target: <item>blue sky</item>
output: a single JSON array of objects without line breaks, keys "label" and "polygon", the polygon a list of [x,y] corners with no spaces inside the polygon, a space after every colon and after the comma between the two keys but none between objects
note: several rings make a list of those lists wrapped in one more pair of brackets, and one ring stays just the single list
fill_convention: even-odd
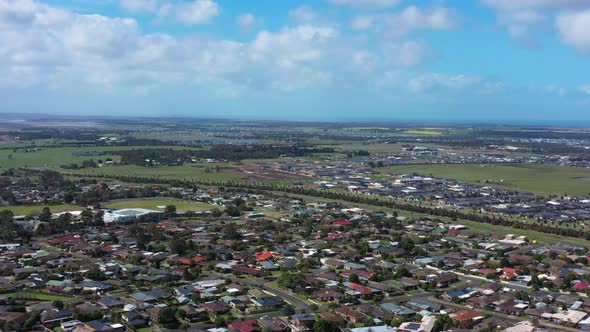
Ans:
[{"label": "blue sky", "polygon": [[89,115],[177,116],[310,120],[387,120],[394,121],[590,123],[590,0],[484,0],[462,1],[440,0],[106,0],[0,0],[0,97],[3,101],[0,112],[26,112]]}]

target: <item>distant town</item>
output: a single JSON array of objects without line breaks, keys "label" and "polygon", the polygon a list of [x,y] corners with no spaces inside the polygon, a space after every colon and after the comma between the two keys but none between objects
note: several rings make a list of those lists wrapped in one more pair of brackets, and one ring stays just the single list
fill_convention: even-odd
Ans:
[{"label": "distant town", "polygon": [[93,119],[93,128],[79,126],[76,119],[50,117],[43,126],[25,121],[0,123],[0,330],[6,331],[200,331],[221,332],[306,331],[381,332],[499,331],[514,332],[590,330],[590,270],[588,258],[590,245],[590,130],[575,128],[528,128],[512,127],[376,125],[371,124],[234,122],[227,120],[189,120],[152,119],[147,126],[144,119]]}]

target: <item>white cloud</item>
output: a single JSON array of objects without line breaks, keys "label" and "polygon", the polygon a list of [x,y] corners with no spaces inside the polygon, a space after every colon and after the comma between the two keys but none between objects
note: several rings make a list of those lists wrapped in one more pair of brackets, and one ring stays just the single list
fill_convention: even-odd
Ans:
[{"label": "white cloud", "polygon": [[209,23],[212,19],[221,13],[221,8],[215,1],[211,0],[170,1],[158,0],[118,0],[121,7],[133,13],[146,12],[156,14],[161,18],[170,18],[175,20],[180,23],[188,25],[192,25]]},{"label": "white cloud", "polygon": [[547,85],[543,90],[543,92],[560,96],[565,96],[567,93],[568,95],[568,90],[565,88],[560,86],[554,85]]},{"label": "white cloud", "polygon": [[[422,62],[431,52],[427,44],[401,38],[387,41],[385,45],[366,47],[363,39],[340,33],[339,26],[314,22],[301,22],[276,30],[262,30],[249,39],[241,42],[203,34],[190,34],[142,33],[138,22],[131,18],[118,18],[99,15],[82,15],[69,10],[55,8],[29,0],[16,1],[0,0],[0,83],[0,87],[27,87],[38,85],[43,88],[66,91],[85,88],[94,91],[131,91],[138,94],[181,86],[203,91],[212,96],[235,96],[243,93],[264,94],[273,90],[287,91],[316,88],[360,88],[384,86],[390,82],[407,82],[407,68]],[[410,86],[416,90],[429,91],[443,87],[456,90],[460,86],[469,87],[470,77],[434,74],[414,77]],[[414,24],[412,20],[401,20],[406,31],[423,27],[445,28],[451,25],[432,18],[432,11],[420,11],[426,23]],[[473,88],[482,89],[485,83],[473,84]],[[249,25],[252,21],[251,17],[244,21]]]},{"label": "white cloud", "polygon": [[373,54],[369,52],[361,50],[362,51],[357,51],[353,53],[352,59],[353,59],[352,65],[355,70],[361,73],[365,74],[369,74],[374,72],[377,68],[379,64],[379,59]]},{"label": "white cloud", "polygon": [[[251,41],[239,42],[203,35],[171,35],[162,33],[142,34],[136,21],[130,18],[115,18],[98,15],[81,15],[70,11],[58,9],[28,0],[16,2],[9,0],[0,0],[0,43],[5,46],[0,49],[0,85],[19,86],[35,84],[51,85],[58,89],[85,85],[98,86],[115,91],[114,87],[137,87],[137,91],[145,91],[161,85],[176,84],[197,84],[213,91],[222,91],[225,96],[241,91],[264,91],[268,89],[290,90],[332,84],[337,76],[339,82],[344,81],[343,75],[354,75],[353,67],[359,74],[362,70],[354,65],[359,63],[360,56],[350,57],[356,50],[353,42],[344,39],[334,26],[307,23],[284,28],[278,31],[260,31]],[[203,21],[188,18],[186,22]]]},{"label": "white cloud", "polygon": [[373,26],[375,19],[373,16],[364,15],[362,16],[357,16],[352,19],[350,23],[350,27],[355,30],[365,30],[369,29]]},{"label": "white cloud", "polygon": [[510,37],[515,40],[526,46],[532,46],[536,44],[536,34],[544,28],[548,28],[548,23],[555,14],[555,11],[560,12],[566,10],[589,8],[590,2],[586,0],[482,0],[483,3],[496,11],[497,21],[498,25],[507,31]]},{"label": "white cloud", "polygon": [[134,13],[143,12],[154,12],[158,9],[159,5],[157,0],[120,0],[121,7],[129,11]]},{"label": "white cloud", "polygon": [[483,3],[489,6],[499,9],[504,9],[508,10],[526,8],[574,8],[582,6],[588,6],[588,0],[483,0]]},{"label": "white cloud", "polygon": [[537,11],[529,9],[517,9],[519,10],[507,11],[502,11],[498,13],[498,23],[507,30],[511,38],[524,44],[525,45],[533,45],[534,41],[531,35],[531,30],[536,27],[546,22],[546,16]]},{"label": "white cloud", "polygon": [[181,23],[189,25],[202,24],[208,23],[212,19],[220,14],[221,10],[218,4],[211,0],[196,0],[194,1],[169,4],[165,4],[160,7],[158,11],[158,15],[165,17],[171,17]]},{"label": "white cloud", "polygon": [[242,29],[247,30],[248,30],[257,24],[257,20],[255,16],[254,15],[249,13],[246,13],[239,16],[238,17],[236,22]]},{"label": "white cloud", "polygon": [[408,82],[410,89],[416,92],[427,92],[442,89],[458,90],[474,86],[483,82],[482,77],[463,75],[449,75],[437,73],[429,73],[420,75],[409,80]]},{"label": "white cloud", "polygon": [[384,46],[385,60],[389,65],[407,67],[416,65],[424,61],[424,60],[431,52],[430,48],[426,44],[416,41],[406,41],[399,43],[389,43]]},{"label": "white cloud", "polygon": [[403,1],[401,0],[330,0],[331,3],[339,5],[346,5],[358,7],[363,7],[382,8],[389,7],[397,5]]},{"label": "white cloud", "polygon": [[574,47],[582,53],[590,55],[590,8],[589,10],[574,12],[570,12],[559,15],[556,20],[556,26],[563,42]]},{"label": "white cloud", "polygon": [[590,84],[588,85],[584,85],[579,87],[579,91],[585,94],[590,95]]},{"label": "white cloud", "polygon": [[384,18],[384,34],[391,36],[398,36],[406,34],[416,30],[424,29],[437,30],[449,30],[454,28],[456,23],[452,16],[451,12],[446,8],[441,7],[428,10],[424,10],[415,6],[411,6],[404,9],[402,12],[388,15]]},{"label": "white cloud", "polygon": [[304,5],[289,11],[289,17],[292,19],[302,22],[311,22],[317,20],[319,16],[312,8],[306,5]]}]

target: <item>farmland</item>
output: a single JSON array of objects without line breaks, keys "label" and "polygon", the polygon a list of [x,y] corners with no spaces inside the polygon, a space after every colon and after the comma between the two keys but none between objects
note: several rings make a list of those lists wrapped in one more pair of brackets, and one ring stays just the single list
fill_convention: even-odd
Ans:
[{"label": "farmland", "polygon": [[[121,157],[114,155],[110,155],[108,151],[114,151],[138,149],[143,147],[125,146],[117,146],[115,147],[85,147],[81,148],[75,147],[44,148],[42,147],[34,149],[17,149],[13,150],[9,149],[0,150],[0,168],[27,167],[54,167],[74,163],[80,163],[85,160],[94,159],[94,160],[110,158],[116,161]],[[76,152],[87,152],[89,151],[104,151],[106,155],[94,157],[80,156],[71,155]],[[180,149],[182,147],[163,147],[168,148]]]},{"label": "farmland", "polygon": [[408,165],[387,167],[379,170],[383,174],[406,173],[415,173],[423,175],[455,179],[466,182],[491,185],[505,188],[525,190],[541,195],[561,194],[576,195],[587,195],[590,191],[590,169],[556,166],[525,164],[499,164],[493,165],[471,164],[433,164],[429,165]]}]

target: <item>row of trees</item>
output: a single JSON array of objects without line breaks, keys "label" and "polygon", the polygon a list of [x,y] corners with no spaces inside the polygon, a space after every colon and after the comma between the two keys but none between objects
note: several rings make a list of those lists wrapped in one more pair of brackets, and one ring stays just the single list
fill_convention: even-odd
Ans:
[{"label": "row of trees", "polygon": [[121,163],[142,166],[146,166],[146,160],[155,161],[161,164],[182,164],[186,162],[190,162],[193,158],[201,159],[208,158],[219,160],[224,160],[237,161],[245,159],[269,159],[284,156],[298,157],[316,153],[334,153],[334,148],[324,148],[307,146],[259,145],[248,146],[226,145],[216,145],[209,149],[189,150],[190,149],[177,150],[169,148],[147,149],[139,149],[116,151],[110,153],[121,156]]},{"label": "row of trees", "polygon": [[424,206],[419,203],[398,202],[384,197],[364,196],[342,191],[328,190],[322,190],[297,186],[289,186],[272,183],[225,181],[201,180],[185,181],[126,176],[116,176],[94,175],[100,178],[112,178],[127,182],[140,183],[172,183],[189,188],[201,185],[250,190],[262,192],[281,192],[287,194],[292,194],[310,196],[343,201],[354,203],[420,213],[441,217],[448,217],[454,219],[461,219],[490,224],[529,230],[564,236],[583,238],[590,240],[590,232],[581,228],[563,228],[558,225],[550,224],[533,223],[508,219],[501,216],[438,207]]}]

